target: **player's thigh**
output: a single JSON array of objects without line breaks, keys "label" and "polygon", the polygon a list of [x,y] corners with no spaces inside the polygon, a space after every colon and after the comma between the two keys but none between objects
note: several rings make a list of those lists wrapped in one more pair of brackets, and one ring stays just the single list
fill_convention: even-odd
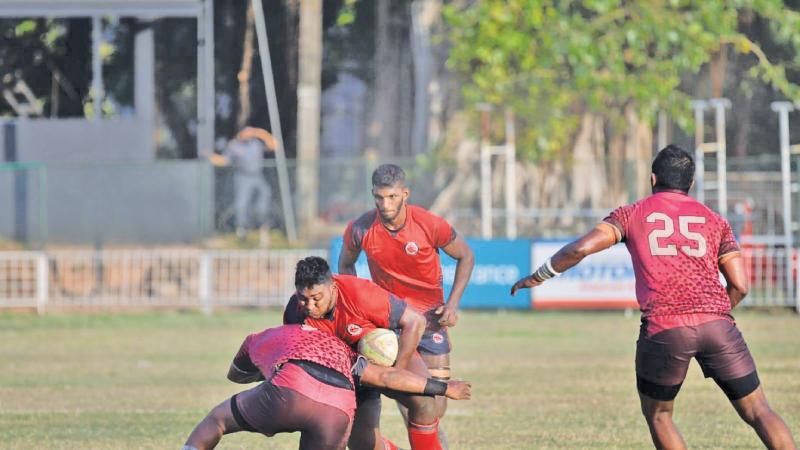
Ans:
[{"label": "player's thigh", "polygon": [[350,450],[372,450],[380,441],[380,434],[379,430],[380,426],[381,402],[380,391],[373,388],[359,388],[357,392],[357,407],[348,443]]},{"label": "player's thigh", "polygon": [[679,327],[648,335],[646,331],[647,326],[643,323],[637,343],[635,366],[637,378],[637,387],[639,392],[651,398],[658,400],[673,400],[685,378],[691,360],[697,352],[697,342],[694,331],[691,327]]},{"label": "player's thigh", "polygon": [[352,422],[347,414],[335,407],[309,400],[304,407],[306,416],[306,426],[301,429],[300,449],[314,450],[318,449],[327,450],[337,450],[345,448],[350,436]]},{"label": "player's thigh", "polygon": [[[436,355],[437,354],[432,354],[420,353],[421,357],[428,368],[428,371],[431,377],[445,382],[451,378],[450,361],[450,354],[448,353]],[[443,396],[435,396],[435,405],[438,417],[443,417],[447,409],[447,397]]]}]

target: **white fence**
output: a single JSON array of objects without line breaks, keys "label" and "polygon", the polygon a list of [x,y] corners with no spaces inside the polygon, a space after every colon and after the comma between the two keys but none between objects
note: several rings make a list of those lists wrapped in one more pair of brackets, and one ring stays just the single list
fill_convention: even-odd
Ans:
[{"label": "white fence", "polygon": [[[327,257],[327,250],[209,251],[191,250],[127,250],[36,252],[0,252],[0,308],[35,308],[41,313],[49,307],[61,309],[77,307],[197,307],[210,312],[215,306],[283,306],[294,291],[293,280],[296,261],[310,255]],[[746,248],[745,261],[750,280],[750,293],[742,306],[798,306],[795,292],[799,292],[797,275],[796,250],[788,254],[783,248]]]},{"label": "white fence", "polygon": [[121,250],[54,252],[0,252],[0,307],[35,307],[41,314],[46,308],[95,307],[199,307],[209,312],[214,306],[283,306],[294,291],[293,281],[295,264],[298,260],[310,255],[327,256],[327,250],[309,250],[231,251],[173,250]]}]

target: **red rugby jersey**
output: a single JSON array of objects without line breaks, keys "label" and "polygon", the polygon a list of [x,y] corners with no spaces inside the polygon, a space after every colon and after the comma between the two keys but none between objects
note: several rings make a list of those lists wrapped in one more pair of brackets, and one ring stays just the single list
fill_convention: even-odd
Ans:
[{"label": "red rugby jersey", "polygon": [[351,251],[358,252],[362,250],[366,253],[372,279],[376,284],[403,299],[416,310],[423,312],[444,304],[444,294],[439,249],[451,243],[456,237],[456,232],[447,221],[418,206],[406,204],[406,219],[402,228],[395,232],[389,231],[381,222],[377,209],[368,212],[348,224],[343,236],[344,246]]},{"label": "red rugby jersey", "polygon": [[284,315],[284,323],[303,323],[336,336],[354,347],[362,337],[377,328],[395,329],[399,328],[399,321],[406,307],[405,302],[368,280],[348,275],[333,275],[333,281],[338,289],[338,296],[335,306],[325,317],[318,319],[307,317],[300,307],[296,296],[292,297],[286,307]]},{"label": "red rugby jersey", "polygon": [[703,204],[683,193],[668,191],[654,194],[635,203],[615,209],[604,221],[619,231],[618,240],[624,241],[631,255],[636,279],[636,295],[644,318],[673,315],[704,314],[727,315],[731,308],[729,298],[719,278],[719,259],[740,249],[728,222]]}]

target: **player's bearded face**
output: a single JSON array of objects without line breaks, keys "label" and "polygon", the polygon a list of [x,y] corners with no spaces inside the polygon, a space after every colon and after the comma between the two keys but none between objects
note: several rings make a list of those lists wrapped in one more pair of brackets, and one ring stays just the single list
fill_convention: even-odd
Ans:
[{"label": "player's bearded face", "polygon": [[373,187],[373,195],[376,206],[384,222],[390,222],[397,218],[402,212],[409,194],[408,188],[398,184],[391,187]]},{"label": "player's bearded face", "polygon": [[301,290],[297,292],[300,305],[305,311],[307,316],[315,319],[319,319],[326,315],[332,308],[335,300],[335,286],[332,284],[320,284]]}]

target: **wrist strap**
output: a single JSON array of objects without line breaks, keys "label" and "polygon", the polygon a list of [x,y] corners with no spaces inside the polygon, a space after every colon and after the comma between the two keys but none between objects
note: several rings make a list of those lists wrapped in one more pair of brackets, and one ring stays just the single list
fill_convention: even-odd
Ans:
[{"label": "wrist strap", "polygon": [[557,276],[561,274],[552,267],[551,258],[549,258],[532,274],[532,278],[533,278],[540,283]]},{"label": "wrist strap", "polygon": [[425,386],[423,394],[429,396],[445,395],[448,386],[445,382],[429,378],[428,378]]}]

